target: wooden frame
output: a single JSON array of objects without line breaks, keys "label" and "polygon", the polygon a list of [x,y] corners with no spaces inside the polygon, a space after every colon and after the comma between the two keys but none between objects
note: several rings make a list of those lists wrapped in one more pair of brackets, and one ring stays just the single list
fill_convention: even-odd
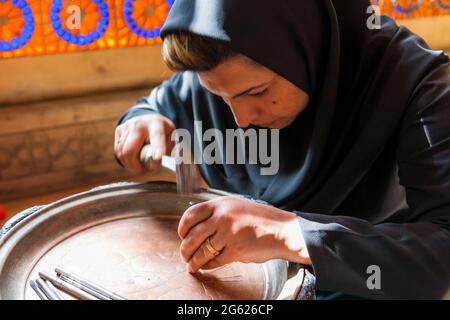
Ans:
[{"label": "wooden frame", "polygon": [[115,126],[120,115],[133,105],[137,98],[148,94],[151,88],[136,90],[128,90],[111,93],[99,94],[83,97],[4,107],[0,109],[0,201],[6,201],[45,193],[58,192],[67,188],[97,183],[101,184],[112,179],[128,178],[131,174],[115,163],[113,147]]},{"label": "wooden frame", "polygon": [[160,44],[152,46],[102,50],[97,51],[61,54],[31,57],[24,57],[8,59],[0,59],[0,106],[29,102],[41,101],[58,98],[71,97],[118,90],[149,87],[158,83],[170,76],[170,72],[165,66],[162,60]]}]

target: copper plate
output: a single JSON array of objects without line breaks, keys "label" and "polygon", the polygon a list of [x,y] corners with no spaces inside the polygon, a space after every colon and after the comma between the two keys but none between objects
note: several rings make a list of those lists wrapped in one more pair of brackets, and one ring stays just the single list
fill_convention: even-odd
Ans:
[{"label": "copper plate", "polygon": [[190,204],[208,200],[223,195],[207,188],[198,194],[178,195],[174,184],[158,182],[142,184],[123,183],[106,186],[66,198],[41,208],[9,229],[0,240],[0,299],[39,299],[29,286],[28,281],[36,278],[39,271],[53,273],[56,266],[60,266],[113,291],[129,299],[277,299],[287,280],[287,261],[274,260],[261,264],[233,264],[214,270],[200,272],[194,275],[189,274],[179,256],[179,239],[176,232],[179,217]]}]

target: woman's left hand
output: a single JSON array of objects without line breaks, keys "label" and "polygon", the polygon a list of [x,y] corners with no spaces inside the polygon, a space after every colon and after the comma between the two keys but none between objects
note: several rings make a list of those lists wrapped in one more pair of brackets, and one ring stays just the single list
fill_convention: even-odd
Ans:
[{"label": "woman's left hand", "polygon": [[[304,264],[311,264],[298,219],[294,213],[233,196],[227,196],[198,204],[191,207],[185,212],[180,221],[178,229],[178,233],[182,241],[180,248],[180,253],[183,260],[188,263],[189,272],[194,273],[201,269],[213,269],[232,262],[260,263],[277,258]],[[212,247],[207,247],[207,238]],[[217,252],[214,256],[214,248]]]}]

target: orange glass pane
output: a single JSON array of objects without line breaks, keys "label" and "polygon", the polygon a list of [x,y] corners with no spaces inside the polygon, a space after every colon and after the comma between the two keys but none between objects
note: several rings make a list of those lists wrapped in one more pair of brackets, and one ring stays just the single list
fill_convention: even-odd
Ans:
[{"label": "orange glass pane", "polygon": [[424,17],[446,15],[450,14],[450,0],[371,0],[372,3],[380,6],[381,14],[389,16],[397,20]]},{"label": "orange glass pane", "polygon": [[[9,58],[105,49],[160,44],[159,31],[166,18],[172,4],[174,0],[4,0],[0,0],[0,58]],[[411,18],[445,15],[450,15],[450,0],[371,0],[373,4],[380,5],[381,14],[390,16],[397,20]],[[79,23],[78,27],[74,28],[74,21]]]}]

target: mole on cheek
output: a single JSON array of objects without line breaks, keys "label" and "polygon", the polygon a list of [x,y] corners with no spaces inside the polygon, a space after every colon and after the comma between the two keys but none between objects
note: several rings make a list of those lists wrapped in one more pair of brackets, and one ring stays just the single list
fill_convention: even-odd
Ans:
[{"label": "mole on cheek", "polygon": [[277,101],[272,101],[272,104],[275,104],[273,105],[277,104]]}]

